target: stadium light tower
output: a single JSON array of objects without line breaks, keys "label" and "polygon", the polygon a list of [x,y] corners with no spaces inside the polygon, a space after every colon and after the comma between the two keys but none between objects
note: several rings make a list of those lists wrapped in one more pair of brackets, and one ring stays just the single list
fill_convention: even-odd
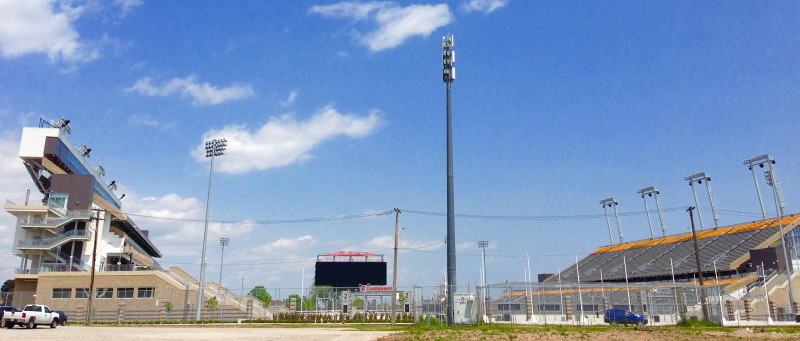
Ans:
[{"label": "stadium light tower", "polygon": [[701,230],[704,230],[704,225],[700,209],[695,187],[694,186],[696,182],[699,185],[705,181],[715,226],[717,228],[719,227],[718,223],[719,219],[716,211],[712,193],[710,186],[710,178],[705,172],[701,172],[685,177],[685,180],[688,181],[692,189],[697,209],[698,220],[699,220],[701,226]]},{"label": "stadium light tower", "polygon": [[443,51],[443,80],[446,84],[446,94],[447,104],[446,106],[447,144],[447,232],[446,236],[447,240],[447,325],[453,325],[454,302],[453,293],[457,285],[456,277],[455,232],[454,209],[453,170],[452,118],[451,91],[451,85],[455,78],[455,69],[454,64],[455,60],[453,48],[454,36],[450,34],[450,37],[443,37],[442,43]]},{"label": "stadium light tower", "polygon": [[763,168],[766,162],[772,161],[772,159],[768,154],[765,154],[749,158],[743,161],[743,165],[747,165],[752,174],[762,214],[762,218],[764,221],[767,219],[766,212],[759,186],[754,166],[757,165],[761,168]]},{"label": "stadium light tower", "polygon": [[486,270],[485,254],[486,247],[487,249],[490,243],[486,240],[477,241],[478,247],[482,249],[482,257],[483,279],[483,293],[482,298],[483,310],[483,314],[486,315],[486,299],[488,292],[487,288],[488,284]]},{"label": "stadium light tower", "polygon": [[206,250],[211,197],[213,172],[214,157],[223,155],[227,145],[227,140],[223,139],[214,139],[205,142],[206,157],[211,159],[209,177],[209,181],[207,197],[207,202],[204,227],[204,231],[202,252],[201,261],[201,269],[199,281],[199,286],[196,311],[196,320],[200,322],[203,299],[204,285],[206,262]]},{"label": "stadium light tower", "polygon": [[613,239],[611,231],[610,223],[608,217],[607,207],[613,207],[617,225],[618,229],[620,243],[624,242],[623,234],[621,224],[620,217],[617,210],[618,202],[612,197],[605,199],[601,200],[599,203],[603,206],[606,218],[609,235],[610,240],[613,245]]},{"label": "stadium light tower", "polygon": [[[769,169],[764,171],[766,182],[773,190],[774,199],[776,207],[777,219],[780,231],[782,249],[785,263],[787,267],[786,273],[788,286],[789,286],[789,298],[793,314],[797,314],[798,312],[796,308],[793,289],[791,283],[791,275],[793,271],[794,264],[790,260],[787,254],[788,254],[784,237],[784,233],[782,221],[783,213],[783,207],[779,189],[779,184],[774,169],[775,161],[767,155],[767,158],[760,165],[764,163],[768,165]],[[794,246],[795,239],[793,239],[792,241]]]},{"label": "stadium light tower", "polygon": [[[229,244],[230,239],[226,237],[220,237],[221,252],[220,273],[218,285],[222,288],[222,275],[223,271],[224,255],[224,250],[225,246],[228,246]],[[223,309],[220,309],[220,320],[224,319],[223,318]],[[224,301],[224,297],[225,293],[223,290],[223,303]]]},{"label": "stadium light tower", "polygon": [[658,196],[660,193],[655,186],[651,186],[646,188],[641,189],[637,192],[642,196],[644,203],[646,212],[648,219],[648,223],[650,227],[651,239],[654,238],[654,235],[650,218],[646,197],[655,197],[655,201],[657,206],[657,210],[659,217],[662,232],[662,236],[665,237],[666,235],[666,228],[660,203]]}]

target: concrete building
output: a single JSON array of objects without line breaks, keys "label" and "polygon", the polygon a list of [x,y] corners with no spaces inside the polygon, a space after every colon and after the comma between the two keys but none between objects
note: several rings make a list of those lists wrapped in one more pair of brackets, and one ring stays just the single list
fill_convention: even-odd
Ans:
[{"label": "concrete building", "polygon": [[[93,313],[105,311],[143,311],[151,314],[155,311],[180,311],[185,316],[174,316],[178,319],[194,317],[187,313],[195,308],[199,282],[178,267],[163,269],[156,260],[163,255],[149,238],[149,232],[140,228],[123,210],[114,181],[106,182],[105,171],[101,166],[92,167],[87,160],[92,150],[84,146],[77,148],[68,140],[69,128],[63,120],[59,123],[52,123],[41,120],[39,128],[23,128],[19,156],[42,196],[42,200],[31,200],[29,192],[23,201],[5,200],[4,211],[17,217],[12,254],[19,257],[19,265],[15,272],[15,288],[12,304],[18,308],[31,303],[47,304],[54,310],[69,311],[79,315],[86,313],[89,292],[93,250],[97,248],[94,268],[96,272]],[[211,300],[216,311],[225,310],[238,317],[244,314],[263,318],[267,311],[251,298],[241,297],[209,281],[204,294],[207,302]]]}]

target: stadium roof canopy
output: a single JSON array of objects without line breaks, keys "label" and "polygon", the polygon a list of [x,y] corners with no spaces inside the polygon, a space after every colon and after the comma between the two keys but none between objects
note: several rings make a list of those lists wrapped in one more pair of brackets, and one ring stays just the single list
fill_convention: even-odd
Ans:
[{"label": "stadium roof canopy", "polygon": [[[697,273],[693,242],[691,232],[663,237],[624,243],[600,247],[578,262],[581,282],[601,282],[601,272],[603,281],[614,282],[625,281],[625,264],[627,264],[628,280],[634,282],[672,280],[670,260],[672,260],[676,277],[682,278],[691,277]],[[697,239],[703,274],[713,274],[715,261],[719,273],[726,274],[738,272],[740,268],[750,267],[745,263],[750,259],[749,251],[780,245],[780,238],[777,218],[746,223],[697,232]],[[561,282],[578,282],[576,266],[574,264],[561,271]],[[785,235],[800,223],[800,217],[796,214],[782,218]],[[548,278],[545,282],[556,282],[557,274]]]}]

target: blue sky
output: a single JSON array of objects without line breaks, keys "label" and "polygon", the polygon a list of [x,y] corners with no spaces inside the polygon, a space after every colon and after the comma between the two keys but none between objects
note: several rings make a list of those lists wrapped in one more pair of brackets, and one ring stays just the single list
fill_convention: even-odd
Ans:
[{"label": "blue sky", "polygon": [[[335,250],[382,250],[390,248],[394,220],[388,216],[320,223],[253,226],[245,221],[322,217],[400,209],[445,212],[445,90],[441,78],[441,36],[455,34],[457,78],[453,85],[456,213],[523,216],[602,214],[598,199],[616,196],[622,212],[644,210],[637,189],[657,185],[664,209],[693,205],[692,193],[682,177],[702,170],[709,173],[718,209],[759,212],[751,176],[740,160],[767,152],[774,156],[788,212],[796,212],[799,170],[800,94],[800,4],[788,1],[728,2],[618,2],[594,5],[583,2],[483,1],[410,2],[160,2],[148,1],[0,1],[0,39],[0,137],[7,148],[1,152],[0,196],[18,200],[32,184],[15,155],[20,131],[44,118],[67,117],[73,121],[72,143],[93,146],[91,163],[104,165],[108,179],[121,183],[125,211],[161,217],[203,218],[208,165],[198,152],[205,138],[226,137],[232,142],[228,155],[220,157],[214,180],[212,218],[234,222],[212,225],[208,262],[217,263],[219,235],[231,237],[225,263],[241,264],[297,261]],[[604,219],[541,221],[456,219],[459,284],[475,283],[479,273],[476,240],[490,239],[490,255],[564,255],[531,257],[533,274],[552,272],[608,241]],[[203,225],[139,217],[136,223],[152,230],[153,239],[165,254],[161,264],[197,263]],[[303,266],[309,284],[314,263],[294,263],[226,266],[224,282],[287,287],[298,287]],[[444,246],[440,242],[420,252],[401,252],[399,284],[440,284],[445,266]],[[402,246],[413,247],[434,243],[445,238],[445,217],[401,214]],[[489,281],[521,280],[525,258],[490,257]],[[626,240],[650,237],[645,216],[623,217]],[[665,214],[668,233],[684,232],[689,219],[681,210]],[[13,222],[8,215],[0,220],[0,247],[10,248]],[[722,214],[721,226],[758,218]],[[198,273],[199,265],[181,264],[189,273]],[[774,207],[762,180],[767,207]],[[218,267],[211,265],[209,278],[218,277]],[[709,226],[710,212],[702,212]]]}]

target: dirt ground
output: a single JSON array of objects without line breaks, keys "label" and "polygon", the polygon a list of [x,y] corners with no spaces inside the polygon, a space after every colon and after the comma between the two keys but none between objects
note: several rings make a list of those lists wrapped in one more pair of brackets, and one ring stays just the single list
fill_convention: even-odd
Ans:
[{"label": "dirt ground", "polygon": [[258,328],[179,326],[172,327],[158,326],[149,327],[145,326],[125,326],[119,327],[97,326],[93,327],[75,326],[67,326],[51,329],[46,326],[31,330],[16,328],[10,330],[0,327],[0,340],[91,340],[114,341],[141,340],[232,340],[236,341],[249,340],[293,340],[332,341],[347,340],[364,341],[373,340],[394,333],[390,331],[360,331],[351,329],[331,328]]},{"label": "dirt ground", "polygon": [[667,340],[673,341],[682,340],[742,340],[765,339],[800,340],[800,334],[766,332],[758,328],[729,330],[725,331],[699,331],[659,328],[652,329],[648,328],[619,328],[619,329],[575,331],[551,330],[530,330],[510,331],[504,330],[500,331],[494,330],[433,330],[421,332],[401,333],[380,337],[379,341],[422,340],[540,340]]}]

